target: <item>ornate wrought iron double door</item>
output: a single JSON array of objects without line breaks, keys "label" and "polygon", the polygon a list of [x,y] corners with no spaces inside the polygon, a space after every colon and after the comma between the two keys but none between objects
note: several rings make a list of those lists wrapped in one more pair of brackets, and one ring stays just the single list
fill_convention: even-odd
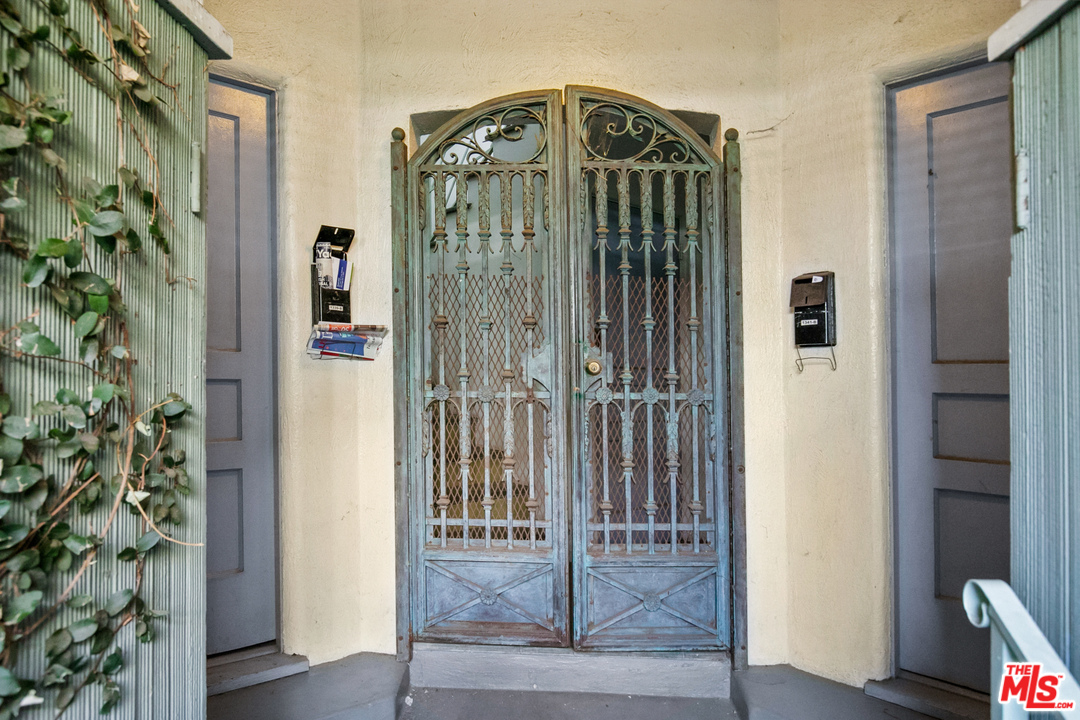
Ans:
[{"label": "ornate wrought iron double door", "polygon": [[674,116],[637,98],[589,87],[502,97],[462,113],[428,138],[408,163],[408,270],[411,550],[411,629],[417,639],[624,649],[716,649],[730,645],[730,564],[726,470],[727,384],[722,165],[703,141]]}]

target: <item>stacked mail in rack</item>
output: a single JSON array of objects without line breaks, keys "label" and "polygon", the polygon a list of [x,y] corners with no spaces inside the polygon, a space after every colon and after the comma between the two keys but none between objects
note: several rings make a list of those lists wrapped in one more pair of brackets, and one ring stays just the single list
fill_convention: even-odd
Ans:
[{"label": "stacked mail in rack", "polygon": [[381,325],[367,325],[321,322],[314,327],[307,345],[307,353],[315,359],[352,358],[364,360],[373,360],[377,357],[386,333],[386,327]]}]

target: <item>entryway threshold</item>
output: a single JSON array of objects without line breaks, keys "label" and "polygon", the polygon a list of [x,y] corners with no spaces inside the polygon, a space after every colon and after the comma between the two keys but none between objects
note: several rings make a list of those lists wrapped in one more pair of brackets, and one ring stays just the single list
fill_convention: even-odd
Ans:
[{"label": "entryway threshold", "polygon": [[278,651],[276,642],[262,645],[216,656],[207,659],[207,695],[212,696],[280,679],[308,671],[309,665],[306,656],[287,655]]},{"label": "entryway threshold", "polygon": [[991,716],[989,696],[909,672],[899,671],[896,677],[881,681],[868,681],[863,688],[867,695],[904,707],[912,709],[939,720],[988,720]]},{"label": "entryway threshold", "polygon": [[426,643],[415,643],[409,668],[412,687],[472,690],[493,690],[574,693],[599,693],[640,696],[727,699],[730,695],[731,660],[728,652],[582,652],[569,649]]}]

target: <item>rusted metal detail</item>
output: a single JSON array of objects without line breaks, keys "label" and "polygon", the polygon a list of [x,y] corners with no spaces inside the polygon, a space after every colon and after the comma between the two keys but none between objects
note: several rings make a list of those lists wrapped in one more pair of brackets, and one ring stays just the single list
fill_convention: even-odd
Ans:
[{"label": "rusted metal detail", "polygon": [[728,402],[729,467],[733,468],[730,477],[730,513],[732,524],[731,570],[732,574],[733,666],[736,671],[747,667],[747,594],[746,559],[744,389],[742,270],[741,173],[740,148],[737,129],[731,128],[725,132],[724,159],[724,174],[725,238],[727,279],[727,339],[729,358],[728,381],[729,385]]},{"label": "rusted metal detail", "polygon": [[[394,421],[395,453],[395,519],[397,562],[396,567],[397,590],[396,603],[396,643],[398,660],[405,662],[411,659],[411,630],[409,601],[412,566],[409,550],[409,510],[408,475],[410,446],[408,428],[408,321],[407,282],[405,250],[407,241],[407,201],[406,188],[407,166],[407,147],[405,143],[405,131],[396,127],[392,132],[390,151],[391,181],[391,245],[393,285],[395,289],[392,300],[393,316],[393,344],[394,386],[396,402]],[[424,412],[423,417],[423,439],[420,453],[426,456],[430,441],[430,413]]]}]

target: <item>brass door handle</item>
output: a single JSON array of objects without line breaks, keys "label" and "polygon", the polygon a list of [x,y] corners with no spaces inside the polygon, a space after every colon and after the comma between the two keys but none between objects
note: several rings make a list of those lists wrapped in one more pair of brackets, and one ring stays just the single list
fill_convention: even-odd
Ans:
[{"label": "brass door handle", "polygon": [[597,360],[594,359],[586,361],[585,366],[585,370],[588,375],[593,376],[599,375],[602,370],[602,364]]}]

